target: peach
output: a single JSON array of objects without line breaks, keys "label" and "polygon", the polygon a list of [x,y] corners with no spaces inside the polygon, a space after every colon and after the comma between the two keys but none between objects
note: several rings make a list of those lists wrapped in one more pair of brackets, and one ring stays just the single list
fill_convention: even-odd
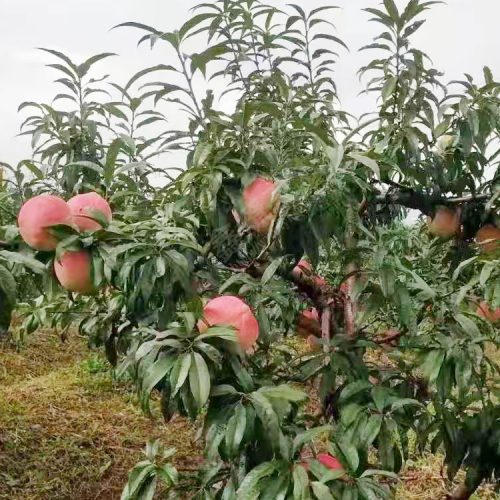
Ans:
[{"label": "peach", "polygon": [[56,196],[50,195],[41,195],[28,200],[22,207],[18,216],[18,223],[21,235],[24,241],[30,246],[35,249],[45,251],[54,250],[58,244],[57,238],[50,234],[48,229],[52,226],[63,224],[70,224],[70,210],[66,202],[62,199]]},{"label": "peach", "polygon": [[207,302],[204,308],[204,315],[203,319],[199,320],[197,326],[200,333],[205,333],[209,326],[224,325],[229,325],[235,328],[239,343],[245,351],[249,350],[257,340],[259,336],[259,326],[258,322],[249,306],[243,300],[234,296],[228,295],[214,298]]},{"label": "peach", "polygon": [[479,229],[475,236],[476,242],[484,253],[492,253],[496,252],[499,247],[500,234],[500,230],[495,226],[491,224],[488,224]]},{"label": "peach", "polygon": [[314,308],[310,310],[306,310],[302,312],[302,315],[307,318],[310,319],[314,320],[319,321],[319,314],[316,308]]},{"label": "peach", "polygon": [[91,254],[86,250],[81,250],[74,252],[70,251],[66,251],[59,262],[56,258],[54,265],[54,270],[57,278],[62,286],[68,291],[84,293],[90,293],[96,290],[91,279]]},{"label": "peach", "polygon": [[101,229],[101,225],[99,223],[88,217],[92,217],[94,212],[100,212],[110,223],[112,220],[112,212],[110,206],[107,201],[98,194],[94,192],[91,192],[75,196],[68,201],[68,205],[72,216],[73,221],[78,227],[80,231],[96,231]]},{"label": "peach", "polygon": [[[303,259],[299,261],[299,262],[293,269],[292,273],[297,280],[301,278],[304,274],[304,270],[306,270],[306,274],[306,275],[310,275],[311,270],[312,272],[312,267],[310,263]],[[309,272],[308,274],[307,272],[308,270]]]},{"label": "peach", "polygon": [[341,463],[335,458],[328,454],[319,454],[317,457],[318,461],[319,461],[328,468],[330,469],[337,470],[343,470],[343,467]]},{"label": "peach", "polygon": [[258,233],[263,234],[267,233],[278,211],[280,199],[279,195],[276,191],[276,185],[271,181],[260,178],[256,178],[253,182],[246,187],[243,192],[244,210],[245,219],[247,223],[252,229]]},{"label": "peach", "polygon": [[314,336],[319,336],[321,328],[319,323],[320,318],[317,309],[311,309],[313,310],[304,311],[298,316],[297,322],[298,334],[303,337]]},{"label": "peach", "polygon": [[318,288],[322,288],[326,286],[326,282],[324,278],[320,276],[311,276],[312,267],[310,263],[303,259],[293,268],[292,272],[296,280],[303,280],[303,276],[311,277],[315,286]]},{"label": "peach", "polygon": [[500,308],[498,308],[494,311],[491,311],[489,305],[486,301],[482,301],[476,311],[476,314],[485,318],[492,323],[494,323],[500,320]]},{"label": "peach", "polygon": [[460,227],[460,220],[455,211],[445,207],[439,207],[433,219],[429,224],[429,232],[434,236],[445,239],[449,239],[457,233]]},{"label": "peach", "polygon": [[326,282],[324,278],[320,276],[315,276],[313,280],[316,287],[321,288],[323,288],[326,284]]}]

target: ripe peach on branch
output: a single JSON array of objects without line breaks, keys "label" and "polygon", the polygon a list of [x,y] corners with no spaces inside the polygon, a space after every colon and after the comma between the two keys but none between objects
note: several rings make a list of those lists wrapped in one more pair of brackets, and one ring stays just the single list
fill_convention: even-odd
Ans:
[{"label": "ripe peach on branch", "polygon": [[50,195],[41,195],[28,200],[22,207],[18,216],[18,223],[21,236],[26,243],[33,248],[38,250],[47,251],[54,250],[58,244],[57,238],[52,235],[49,230],[53,226],[65,224],[70,224],[70,210],[67,203],[62,199],[56,196]]},{"label": "ripe peach on branch", "polygon": [[112,212],[109,203],[97,193],[92,192],[91,192],[75,196],[68,201],[68,205],[71,213],[73,222],[77,225],[80,231],[96,231],[101,229],[103,227],[98,222],[92,219],[95,215],[99,215],[105,218],[108,222],[112,222]]},{"label": "ripe peach on branch", "polygon": [[92,261],[90,252],[86,250],[80,250],[78,251],[66,251],[63,255],[60,260],[56,260],[54,264],[54,269],[56,276],[63,288],[69,291],[81,293],[91,293],[96,291],[91,277]]},{"label": "ripe peach on branch", "polygon": [[205,333],[209,327],[225,325],[229,325],[235,328],[237,337],[240,345],[246,351],[250,349],[255,343],[259,337],[259,325],[257,320],[249,306],[241,299],[235,296],[228,295],[214,298],[208,301],[204,308],[204,315],[202,319],[198,321],[197,327],[200,333]]},{"label": "ripe peach on branch", "polygon": [[460,228],[460,218],[457,212],[446,207],[439,207],[429,224],[429,231],[431,235],[444,239],[448,239],[457,234]]},{"label": "ripe peach on branch", "polygon": [[277,214],[280,202],[280,197],[274,182],[260,178],[256,178],[243,190],[244,216],[247,224],[256,232],[260,234],[266,234]]},{"label": "ripe peach on branch", "polygon": [[500,230],[495,226],[491,224],[487,224],[478,230],[475,236],[475,240],[482,252],[488,254],[496,252],[500,246],[499,244],[500,236]]}]

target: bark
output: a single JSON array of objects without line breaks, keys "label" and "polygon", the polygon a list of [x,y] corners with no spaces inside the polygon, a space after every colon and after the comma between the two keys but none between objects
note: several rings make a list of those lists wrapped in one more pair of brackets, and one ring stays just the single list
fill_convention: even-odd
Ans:
[{"label": "bark", "polygon": [[[345,283],[346,285],[346,299],[344,305],[344,310],[345,330],[347,335],[352,339],[354,339],[356,335],[356,326],[355,322],[357,305],[352,299],[353,293],[356,283],[358,271],[358,267],[357,260],[354,255],[350,256],[351,261],[346,264],[346,273],[348,277]],[[355,222],[359,217],[358,210],[354,210],[354,207],[349,207],[347,212],[346,235],[345,241],[346,251],[353,254],[357,247],[358,243],[355,233]]]},{"label": "bark", "polygon": [[430,215],[434,206],[441,205],[454,205],[474,201],[485,201],[489,199],[488,195],[472,195],[452,198],[448,198],[437,195],[425,193],[419,193],[410,189],[390,192],[384,195],[378,195],[372,201],[377,204],[389,204],[405,206],[407,208],[419,210],[426,215]]},{"label": "bark", "polygon": [[322,339],[325,343],[323,347],[325,353],[329,353],[330,345],[329,347],[331,337],[332,315],[332,311],[330,306],[328,306],[323,309],[321,317],[321,331]]}]

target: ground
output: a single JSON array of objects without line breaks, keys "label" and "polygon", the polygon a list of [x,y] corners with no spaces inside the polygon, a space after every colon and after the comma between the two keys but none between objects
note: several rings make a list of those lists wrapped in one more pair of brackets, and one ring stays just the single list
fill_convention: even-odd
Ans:
[{"label": "ground", "polygon": [[[113,379],[111,371],[99,350],[90,350],[83,339],[74,333],[63,344],[53,332],[40,332],[30,337],[27,347],[17,351],[12,344],[0,343],[0,499],[19,500],[119,500],[129,469],[142,458],[142,452],[148,439],[160,438],[166,447],[176,447],[176,465],[183,470],[193,469],[199,461],[199,450],[194,443],[196,427],[180,418],[166,424],[159,420],[154,421],[143,416],[130,385]],[[442,469],[442,456],[423,456],[416,461],[408,463],[398,489],[397,500],[438,500],[450,485],[446,483]],[[490,489],[485,487],[473,500],[490,500],[495,498]]]},{"label": "ground", "polygon": [[89,350],[82,338],[72,334],[64,344],[54,333],[42,332],[31,337],[27,348],[17,352],[12,345],[0,344],[0,498],[9,500],[82,499],[104,500],[119,499],[129,471],[133,465],[142,459],[142,452],[148,439],[161,438],[166,447],[177,447],[176,462],[180,469],[192,469],[198,452],[191,444],[195,437],[195,428],[180,418],[167,425],[144,417],[136,402],[132,388],[128,384],[113,380],[108,365],[98,352]]}]

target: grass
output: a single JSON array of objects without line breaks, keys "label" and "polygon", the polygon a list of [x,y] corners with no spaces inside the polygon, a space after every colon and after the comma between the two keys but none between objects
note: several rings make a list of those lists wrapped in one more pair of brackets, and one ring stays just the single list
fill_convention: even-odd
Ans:
[{"label": "grass", "polygon": [[192,445],[196,429],[183,419],[178,418],[167,424],[144,417],[136,403],[132,389],[127,383],[114,381],[105,361],[99,354],[89,351],[82,339],[74,335],[63,344],[55,334],[43,332],[32,337],[26,349],[18,352],[10,345],[0,344],[0,358],[2,362],[0,370],[0,498],[12,500],[79,499],[119,499],[129,471],[142,457],[142,451],[148,439],[161,438],[166,447],[177,447],[176,464],[179,468],[191,468],[198,459],[198,450]]},{"label": "grass", "polygon": [[[200,462],[200,450],[193,444],[196,432],[195,426],[180,417],[167,424],[146,418],[141,412],[130,384],[114,380],[108,364],[99,350],[90,350],[82,339],[73,333],[64,344],[55,333],[44,331],[31,336],[25,349],[18,351],[10,344],[0,344],[0,499],[19,500],[80,500],[109,500],[119,499],[129,471],[141,459],[146,440],[160,438],[166,447],[175,447],[178,451],[175,460],[176,466],[184,470],[194,469]],[[424,455],[408,462],[401,474],[401,481],[397,490],[397,500],[434,500],[440,498],[453,487],[443,471],[441,455]],[[497,498],[489,486],[479,490],[472,500],[492,500]],[[313,398],[310,410],[319,403]]]}]

